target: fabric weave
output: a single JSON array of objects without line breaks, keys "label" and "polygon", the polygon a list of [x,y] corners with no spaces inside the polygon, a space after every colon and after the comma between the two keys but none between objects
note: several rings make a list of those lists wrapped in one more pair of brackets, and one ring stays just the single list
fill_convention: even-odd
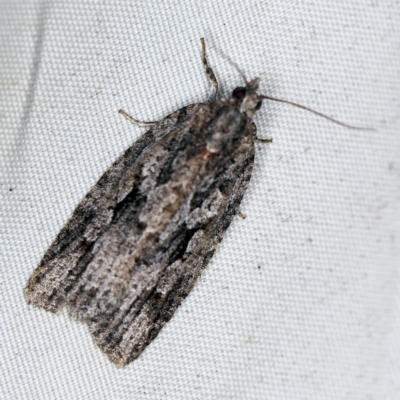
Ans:
[{"label": "fabric weave", "polygon": [[[399,70],[400,5],[396,1],[366,2],[359,0],[328,2],[264,1],[153,1],[138,2],[110,1],[5,1],[0,1],[0,171],[1,175],[0,326],[0,398],[31,399],[372,399],[400,399],[400,201]],[[179,310],[141,357],[123,370],[112,365],[93,343],[85,326],[69,319],[65,313],[55,316],[27,305],[22,293],[28,278],[79,201],[120,153],[146,130],[131,125],[117,113],[121,107],[139,120],[157,120],[188,104],[207,100],[209,84],[201,63],[199,38],[206,37],[209,61],[221,85],[221,97],[243,83],[239,74],[217,51],[218,47],[239,65],[249,79],[260,75],[262,93],[300,103],[353,125],[373,126],[377,132],[351,131],[293,107],[265,101],[256,120],[259,137],[273,137],[273,144],[256,144],[256,165],[241,210],[247,219],[236,218],[205,273]]]}]

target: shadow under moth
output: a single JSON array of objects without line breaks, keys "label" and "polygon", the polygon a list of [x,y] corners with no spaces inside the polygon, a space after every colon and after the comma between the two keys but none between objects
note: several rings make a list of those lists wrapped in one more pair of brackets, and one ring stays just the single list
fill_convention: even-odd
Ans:
[{"label": "shadow under moth", "polygon": [[72,317],[87,324],[97,346],[118,366],[124,366],[137,358],[157,335],[189,293],[216,250],[234,217],[240,213],[239,207],[250,180],[254,163],[254,142],[258,140],[253,117],[264,99],[285,102],[305,109],[343,125],[348,126],[298,104],[258,94],[259,78],[246,82],[245,86],[236,88],[226,100],[217,99],[218,83],[206,60],[205,43],[201,38],[203,66],[213,85],[209,100],[205,103],[191,104],[176,111],[159,122],[140,122],[119,110],[131,123],[151,127],[113,163],[75,209],[71,217],[56,238],[31,276],[25,289],[28,302],[56,314],[65,306]]}]

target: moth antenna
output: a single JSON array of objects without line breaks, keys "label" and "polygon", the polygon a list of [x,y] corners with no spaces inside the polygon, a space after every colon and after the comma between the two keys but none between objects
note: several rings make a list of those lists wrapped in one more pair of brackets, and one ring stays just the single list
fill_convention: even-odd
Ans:
[{"label": "moth antenna", "polygon": [[248,81],[244,73],[234,61],[220,49],[217,46],[216,49],[220,56],[227,61],[230,65],[234,67],[241,76],[246,85],[248,84]]},{"label": "moth antenna", "polygon": [[305,106],[289,101],[281,99],[279,99],[264,95],[260,95],[261,98],[273,101],[284,103],[303,109],[312,113],[318,116],[326,119],[336,124],[340,125],[349,129],[357,130],[370,131],[375,131],[377,130],[373,128],[363,127],[358,127],[349,125],[339,121],[319,112]]}]

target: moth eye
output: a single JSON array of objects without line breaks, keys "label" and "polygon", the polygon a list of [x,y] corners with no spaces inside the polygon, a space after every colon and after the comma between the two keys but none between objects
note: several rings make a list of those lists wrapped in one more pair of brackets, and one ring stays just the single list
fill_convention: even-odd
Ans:
[{"label": "moth eye", "polygon": [[234,89],[232,93],[232,97],[238,100],[242,100],[246,95],[246,88],[242,87],[238,87]]},{"label": "moth eye", "polygon": [[261,108],[262,104],[262,100],[260,100],[257,104],[255,108],[255,110],[259,110]]}]

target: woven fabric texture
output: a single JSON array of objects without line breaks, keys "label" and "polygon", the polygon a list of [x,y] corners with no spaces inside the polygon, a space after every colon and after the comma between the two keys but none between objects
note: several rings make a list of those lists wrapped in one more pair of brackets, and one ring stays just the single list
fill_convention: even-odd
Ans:
[{"label": "woven fabric texture", "polygon": [[[1,0],[0,5],[0,188],[1,192],[0,307],[0,399],[319,399],[400,399],[400,53],[400,6],[398,1],[232,1],[69,1]],[[74,322],[64,312],[57,316],[27,305],[22,292],[28,278],[80,200],[117,156],[145,131],[128,123],[118,112],[121,107],[140,120],[157,120],[187,104],[206,101],[210,85],[201,65],[200,38],[206,37],[209,59],[221,86],[221,97],[243,83],[239,74],[218,52],[220,48],[250,77],[261,76],[261,93],[298,102],[353,125],[375,127],[376,132],[349,130],[287,105],[265,102],[255,120],[260,138],[273,137],[273,144],[257,143],[254,174],[240,211],[248,218],[235,220],[203,276],[179,310],[141,357],[124,369],[118,369],[95,347],[85,325]]]}]

